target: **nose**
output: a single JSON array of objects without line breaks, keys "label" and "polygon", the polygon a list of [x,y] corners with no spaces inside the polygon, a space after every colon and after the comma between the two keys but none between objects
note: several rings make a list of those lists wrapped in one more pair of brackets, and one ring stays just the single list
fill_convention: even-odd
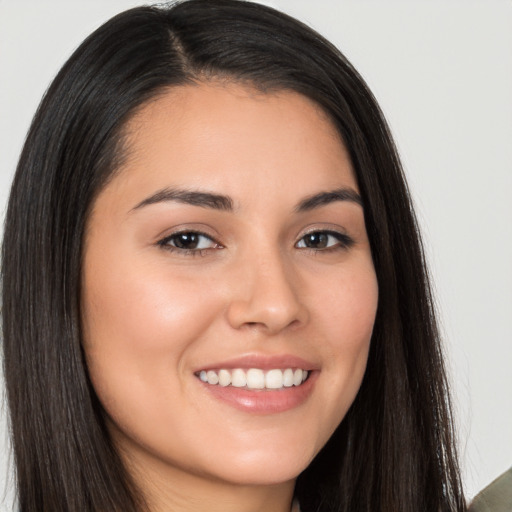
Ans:
[{"label": "nose", "polygon": [[266,254],[262,257],[246,258],[237,271],[232,274],[233,283],[232,294],[227,311],[228,323],[237,330],[246,327],[259,329],[268,334],[276,334],[291,326],[298,326],[307,322],[308,313],[297,292],[300,288],[300,279],[290,264],[277,255]]}]

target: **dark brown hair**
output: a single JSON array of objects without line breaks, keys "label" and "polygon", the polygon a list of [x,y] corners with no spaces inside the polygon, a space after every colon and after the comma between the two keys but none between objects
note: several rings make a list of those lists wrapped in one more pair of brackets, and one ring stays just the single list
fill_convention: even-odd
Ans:
[{"label": "dark brown hair", "polygon": [[119,14],[90,35],[65,64],[47,92],[35,116],[17,168],[7,211],[2,258],[4,365],[16,468],[17,493],[21,512],[117,511],[132,512],[144,510],[144,501],[120,461],[105,426],[102,408],[90,384],[81,349],[80,286],[84,229],[93,200],[118,166],[122,154],[122,129],[135,110],[171,86],[219,78],[249,84],[263,91],[294,90],[319,103],[335,124],[351,156],[364,205],[365,219],[379,286],[379,303],[366,374],[355,402],[332,438],[298,479],[296,489],[303,511],[376,512],[465,511],[455,451],[446,379],[422,247],[405,180],[389,130],[374,97],[347,59],[325,39],[298,21],[263,5],[233,0],[190,0],[167,7],[141,7]]}]

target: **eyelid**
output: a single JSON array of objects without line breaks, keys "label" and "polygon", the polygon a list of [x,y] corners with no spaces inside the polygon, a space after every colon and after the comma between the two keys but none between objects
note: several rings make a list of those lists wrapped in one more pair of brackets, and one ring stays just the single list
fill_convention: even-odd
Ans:
[{"label": "eyelid", "polygon": [[165,238],[182,233],[196,233],[207,237],[217,241],[220,235],[213,227],[206,223],[200,222],[192,222],[190,223],[184,222],[174,225],[169,225],[163,230],[159,231],[159,233],[155,235],[154,239],[155,243]]},{"label": "eyelid", "polygon": [[337,236],[342,236],[350,238],[349,234],[348,234],[346,229],[338,225],[328,223],[324,224],[320,223],[316,223],[307,226],[302,230],[298,236],[297,241],[308,235],[319,232],[331,234]]}]

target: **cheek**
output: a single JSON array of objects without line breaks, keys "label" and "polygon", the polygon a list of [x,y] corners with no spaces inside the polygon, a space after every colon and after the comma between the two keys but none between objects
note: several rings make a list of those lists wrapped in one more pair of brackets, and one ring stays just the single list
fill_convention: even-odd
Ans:
[{"label": "cheek", "polygon": [[330,333],[327,338],[331,341],[332,348],[336,351],[352,350],[356,351],[360,348],[364,349],[370,340],[374,325],[378,302],[378,285],[373,265],[370,260],[347,268],[337,279],[335,284],[327,288],[326,292],[321,301],[323,307],[318,310],[318,316],[322,316],[321,322],[328,328]]},{"label": "cheek", "polygon": [[[158,349],[160,343],[169,345],[169,335],[177,341],[181,339],[186,332],[200,327],[198,319],[208,320],[207,312],[212,310],[211,296],[204,293],[204,285],[196,279],[190,279],[177,273],[166,272],[165,266],[153,267],[128,261],[95,265],[93,261],[90,266],[95,272],[85,272],[83,301],[84,305],[83,323],[87,333],[86,340],[89,346],[99,344],[99,339],[106,337],[110,340],[121,340],[125,349]],[[194,322],[189,318],[194,315]]]},{"label": "cheek", "polygon": [[[319,322],[320,340],[324,340],[326,353],[326,368],[325,375],[329,377],[327,384],[331,391],[330,395],[333,401],[332,410],[336,412],[336,421],[340,422],[350,406],[358,391],[365,372],[370,344],[378,303],[378,287],[373,265],[369,263],[361,268],[356,267],[340,277],[336,286],[330,288],[320,302],[324,305],[316,311]],[[341,404],[341,408],[336,408],[335,403]]]},{"label": "cheek", "polygon": [[149,392],[151,386],[165,387],[170,385],[170,375],[175,375],[183,366],[183,358],[187,348],[203,334],[216,316],[215,299],[209,294],[205,294],[200,282],[176,274],[168,275],[165,266],[150,267],[118,257],[115,265],[108,263],[99,266],[91,257],[90,268],[94,268],[94,272],[85,272],[83,300],[83,311],[84,349],[92,382],[100,399],[108,410],[107,403],[114,404],[114,395],[118,398]]}]

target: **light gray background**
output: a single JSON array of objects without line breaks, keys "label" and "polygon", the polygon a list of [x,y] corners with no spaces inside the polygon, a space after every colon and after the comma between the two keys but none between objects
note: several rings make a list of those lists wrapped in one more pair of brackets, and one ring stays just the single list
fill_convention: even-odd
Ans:
[{"label": "light gray background", "polygon": [[[372,87],[390,123],[403,158],[424,233],[434,279],[453,384],[465,485],[469,497],[512,464],[512,198],[512,2],[505,0],[411,0],[407,1],[357,0],[276,0],[267,2],[307,22],[340,47]],[[9,185],[24,136],[43,91],[73,49],[93,30],[113,14],[140,3],[131,0],[99,1],[0,0],[0,212],[3,216]],[[0,418],[0,496],[13,471],[8,466],[4,410]],[[0,510],[11,510],[12,491],[7,485],[7,495]]]}]

